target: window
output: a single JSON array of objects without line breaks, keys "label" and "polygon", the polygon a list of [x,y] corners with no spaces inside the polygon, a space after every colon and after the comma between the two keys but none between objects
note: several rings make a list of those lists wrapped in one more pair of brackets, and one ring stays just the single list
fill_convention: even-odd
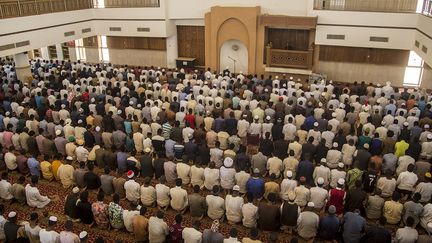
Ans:
[{"label": "window", "polygon": [[424,62],[420,56],[416,53],[414,51],[410,51],[410,53],[408,63],[405,72],[403,85],[406,86],[420,86],[423,72],[423,68]]},{"label": "window", "polygon": [[110,61],[109,54],[109,50],[107,46],[107,37],[105,36],[100,36],[100,41],[99,56],[101,61],[106,63]]},{"label": "window", "polygon": [[77,39],[79,40],[75,40],[75,45],[77,60],[81,60],[85,61],[86,59],[85,47],[84,46],[83,39]]}]

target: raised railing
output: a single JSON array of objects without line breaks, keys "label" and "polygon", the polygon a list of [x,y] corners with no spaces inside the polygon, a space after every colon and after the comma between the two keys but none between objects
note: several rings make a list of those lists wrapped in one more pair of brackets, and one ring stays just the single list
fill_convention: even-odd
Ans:
[{"label": "raised railing", "polygon": [[424,0],[423,6],[422,13],[426,15],[432,16],[432,0]]},{"label": "raised railing", "polygon": [[133,7],[160,7],[160,0],[95,0],[95,6],[99,7],[103,6],[106,8],[115,8],[120,7],[124,8]]},{"label": "raised railing", "polygon": [[292,68],[311,69],[313,62],[313,49],[309,49],[308,51],[298,51],[278,49],[273,49],[269,47],[266,47],[266,63],[267,67],[273,67]]},{"label": "raised railing", "polygon": [[330,10],[353,11],[358,11],[395,12],[416,12],[417,2],[423,0],[314,0],[314,10]]},{"label": "raised railing", "polygon": [[8,0],[4,1],[0,0],[0,19],[8,18],[19,17],[51,13],[95,8],[115,8],[120,7],[124,8],[143,7],[160,7],[160,0],[86,0]]},{"label": "raised railing", "polygon": [[93,0],[21,0],[17,1],[0,1],[0,18],[8,18],[35,15],[50,13],[76,10],[93,8]]}]

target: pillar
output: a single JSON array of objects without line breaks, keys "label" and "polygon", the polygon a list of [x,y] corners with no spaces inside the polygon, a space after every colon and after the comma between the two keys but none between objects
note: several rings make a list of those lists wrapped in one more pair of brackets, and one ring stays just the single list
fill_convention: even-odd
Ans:
[{"label": "pillar", "polygon": [[19,80],[24,83],[24,82],[31,83],[31,78],[32,76],[31,69],[27,52],[23,53],[19,53],[14,55],[15,67],[17,78]]},{"label": "pillar", "polygon": [[62,45],[63,44],[56,44],[56,48],[57,60],[64,60]]}]

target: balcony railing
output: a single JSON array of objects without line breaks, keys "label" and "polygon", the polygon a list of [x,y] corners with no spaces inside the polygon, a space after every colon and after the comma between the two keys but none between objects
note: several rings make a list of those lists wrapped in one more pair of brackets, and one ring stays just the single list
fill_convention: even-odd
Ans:
[{"label": "balcony railing", "polygon": [[422,13],[426,15],[432,16],[432,0],[424,0],[423,6]]},{"label": "balcony railing", "polygon": [[99,7],[103,6],[106,8],[115,8],[122,7],[120,8],[135,7],[160,7],[160,0],[94,0],[95,4],[95,6],[99,6]]},{"label": "balcony railing", "polygon": [[0,1],[0,19],[8,18],[19,17],[51,13],[69,11],[84,9],[98,8],[102,7],[107,8],[113,8],[120,7],[124,8],[141,7],[160,7],[160,0],[107,0],[103,1],[99,0],[7,0],[5,1]]},{"label": "balcony railing", "polygon": [[278,49],[273,49],[269,47],[266,47],[266,63],[267,67],[272,67],[293,68],[308,69],[312,69],[313,59],[313,50],[312,48],[307,51],[297,51]]},{"label": "balcony railing", "polygon": [[314,0],[314,10],[330,10],[353,11],[388,12],[416,12],[417,4],[418,0]]}]

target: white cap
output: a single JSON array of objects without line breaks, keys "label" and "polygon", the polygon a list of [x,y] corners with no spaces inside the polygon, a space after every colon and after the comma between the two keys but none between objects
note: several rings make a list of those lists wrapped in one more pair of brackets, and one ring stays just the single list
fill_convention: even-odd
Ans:
[{"label": "white cap", "polygon": [[73,157],[72,156],[68,156],[67,155],[66,160],[72,161],[73,159]]},{"label": "white cap", "polygon": [[333,143],[333,148],[337,148],[338,147],[338,143],[336,142]]},{"label": "white cap", "polygon": [[63,104],[61,106],[62,109],[66,108],[66,106],[67,105]]},{"label": "white cap", "polygon": [[409,123],[408,122],[404,122],[403,125],[404,126],[409,126]]},{"label": "white cap", "polygon": [[368,143],[366,143],[362,146],[366,149],[370,149],[368,148],[370,147]]},{"label": "white cap", "polygon": [[341,162],[339,163],[338,164],[339,169],[340,168],[344,168],[345,165]]},{"label": "white cap", "polygon": [[141,104],[137,104],[137,108],[141,108],[143,106]]},{"label": "white cap", "polygon": [[[247,118],[247,115],[245,114],[244,113],[243,118]],[[210,110],[209,112],[208,110],[208,114],[211,114]]]},{"label": "white cap", "polygon": [[430,128],[429,124],[425,124],[424,127],[425,129],[429,129]]},{"label": "white cap", "polygon": [[269,120],[267,121],[271,120],[271,117],[270,116],[266,116],[266,120]]},{"label": "white cap", "polygon": [[79,108],[78,111],[80,113],[82,113],[84,110],[81,108]]},{"label": "white cap", "polygon": [[253,173],[260,173],[260,170],[258,168],[254,168]]},{"label": "white cap", "polygon": [[314,122],[313,126],[314,124],[314,127],[318,127],[319,123],[318,125],[318,122]]},{"label": "white cap", "polygon": [[57,222],[57,220],[58,220],[56,216],[50,216],[49,219],[49,221],[53,222]]},{"label": "white cap", "polygon": [[287,177],[290,178],[294,175],[293,174],[291,170],[288,170],[286,173]]},{"label": "white cap", "polygon": [[334,118],[336,117],[336,113],[334,111],[332,114],[333,119]]},{"label": "white cap", "polygon": [[117,114],[121,115],[119,114],[122,114],[122,110],[118,110],[117,113]]},{"label": "white cap", "polygon": [[11,115],[10,114],[10,112],[8,111],[4,114],[7,116]]},{"label": "white cap", "polygon": [[233,191],[239,191],[240,189],[241,188],[237,185],[236,185],[233,187]]},{"label": "white cap", "polygon": [[231,167],[233,164],[233,159],[229,157],[225,158],[223,163],[225,167]]},{"label": "white cap", "polygon": [[72,192],[76,194],[77,193],[79,192],[79,188],[78,187],[74,187],[72,190]]},{"label": "white cap", "polygon": [[256,115],[254,117],[255,120],[258,120],[260,118],[258,117],[260,116]]},{"label": "white cap", "polygon": [[81,239],[83,239],[87,237],[88,235],[89,234],[85,231],[81,231],[83,232],[80,232],[79,237]]},{"label": "white cap", "polygon": [[345,104],[341,103],[339,106],[339,108],[344,109],[345,109]]},{"label": "white cap", "polygon": [[293,80],[293,77],[292,76],[288,79]]},{"label": "white cap", "polygon": [[321,177],[320,176],[317,180],[317,184],[320,185],[324,184],[324,179]]},{"label": "white cap", "polygon": [[382,126],[385,126],[386,124],[387,123],[383,120],[381,123]]},{"label": "white cap", "polygon": [[83,122],[80,118],[78,121],[78,124],[82,124]]},{"label": "white cap", "polygon": [[315,204],[312,202],[308,202],[307,205],[309,207],[315,207]]},{"label": "white cap", "polygon": [[320,102],[318,103],[319,107],[322,107],[324,105]]},{"label": "white cap", "polygon": [[96,126],[95,130],[98,132],[102,129],[98,126]]},{"label": "white cap", "polygon": [[427,135],[427,139],[432,139],[432,134],[430,133],[428,134]]},{"label": "white cap", "polygon": [[146,147],[144,150],[145,153],[150,153],[151,152],[151,148],[150,147]]},{"label": "white cap", "polygon": [[264,92],[268,92],[269,91],[266,87],[266,89],[264,89]]},{"label": "white cap", "polygon": [[91,98],[90,102],[91,101],[93,104],[95,102],[95,98]]},{"label": "white cap", "polygon": [[55,133],[58,137],[61,133],[61,130],[57,129]]},{"label": "white cap", "polygon": [[132,101],[133,100],[129,101],[129,105],[133,105],[135,103]]},{"label": "white cap", "polygon": [[341,178],[339,178],[337,182],[339,185],[344,185],[345,183],[345,179]]},{"label": "white cap", "polygon": [[321,158],[320,162],[323,163],[327,163],[326,158]]},{"label": "white cap", "polygon": [[17,216],[17,213],[15,211],[11,211],[10,213],[9,211],[8,218],[13,218]]}]

